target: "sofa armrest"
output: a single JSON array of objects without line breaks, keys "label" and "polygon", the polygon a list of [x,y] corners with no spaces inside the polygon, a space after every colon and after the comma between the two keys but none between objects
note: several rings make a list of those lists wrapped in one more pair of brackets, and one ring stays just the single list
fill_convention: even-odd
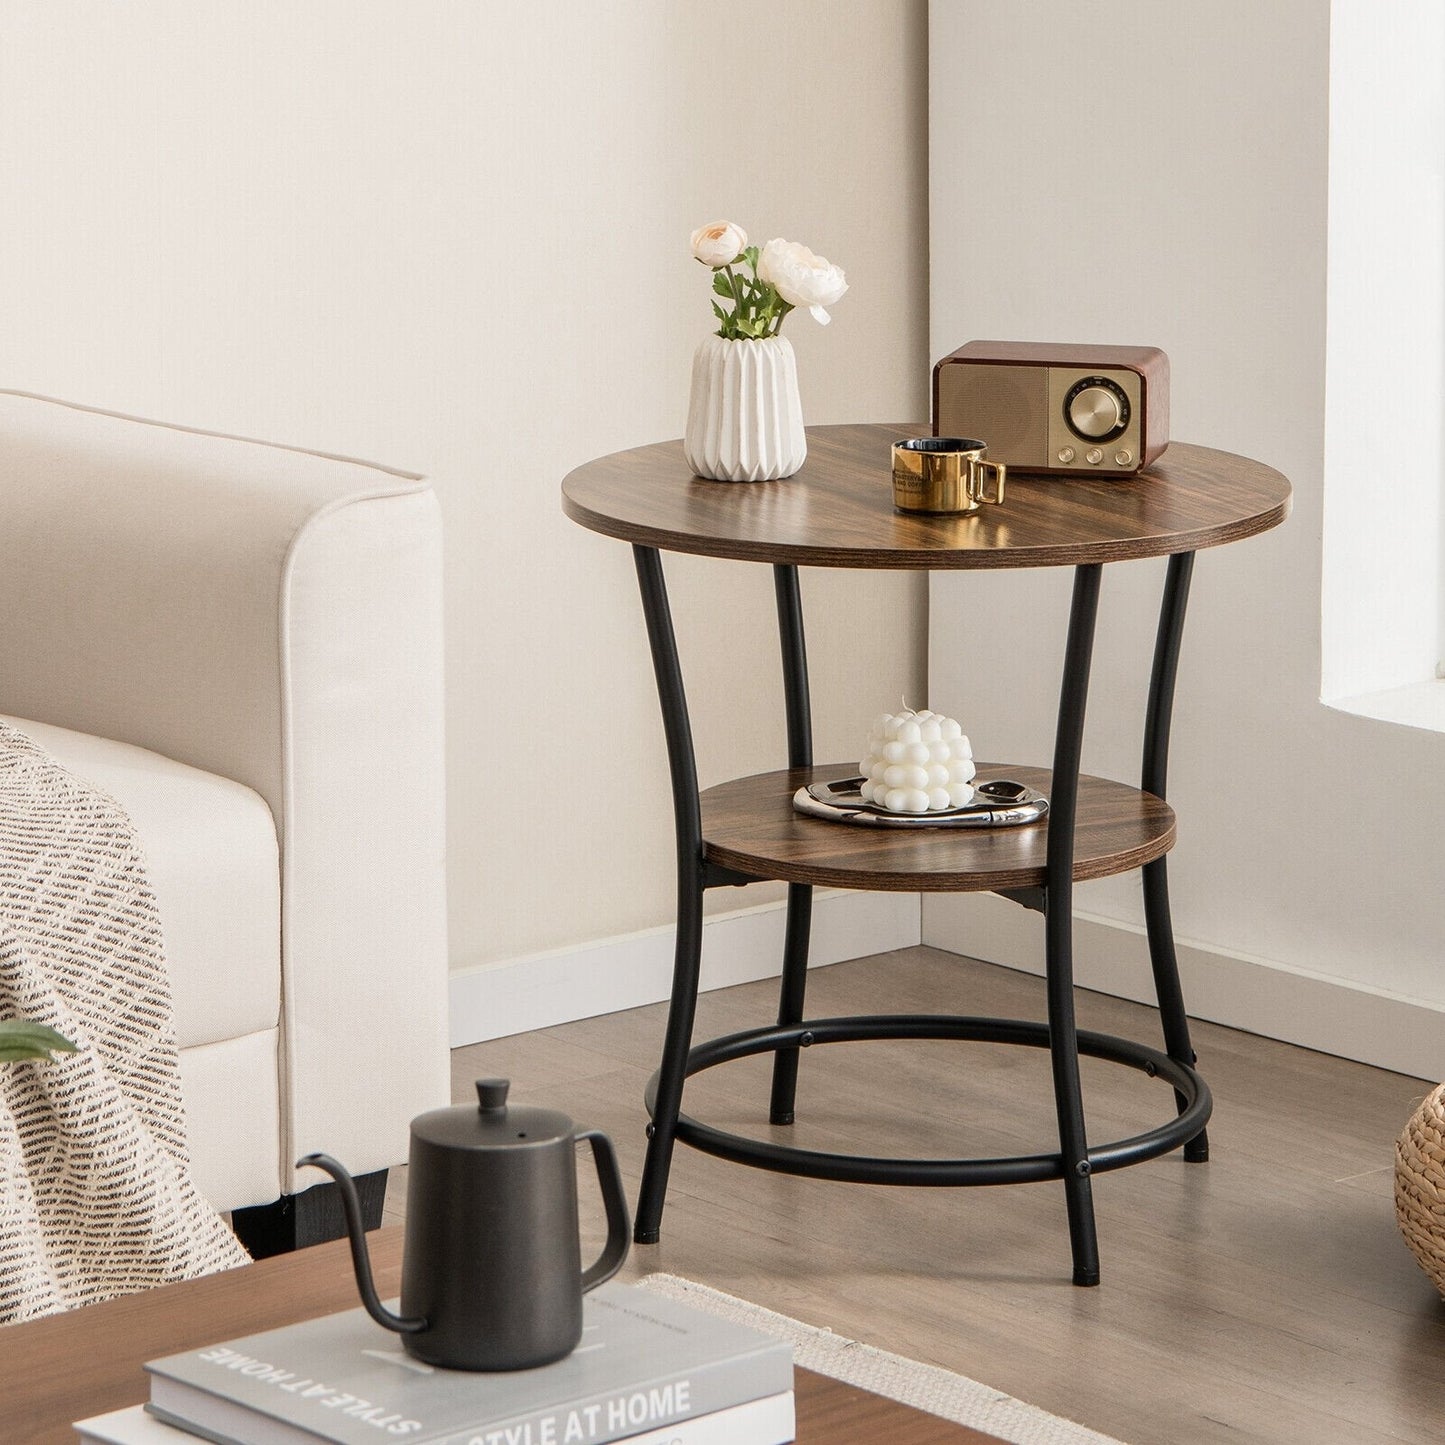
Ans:
[{"label": "sofa armrest", "polygon": [[360,1174],[404,1159],[410,1117],[447,1099],[440,521],[435,495],[419,478],[362,463],[142,421],[0,391],[0,711],[133,743],[248,785],[267,801],[276,820],[282,863],[283,1188],[291,1188],[290,1161],[316,1148],[338,1155]]}]

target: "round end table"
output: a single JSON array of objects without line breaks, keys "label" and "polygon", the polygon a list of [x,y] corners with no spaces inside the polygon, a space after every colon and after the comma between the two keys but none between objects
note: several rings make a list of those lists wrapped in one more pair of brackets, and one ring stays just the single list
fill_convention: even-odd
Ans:
[{"label": "round end table", "polygon": [[[794,477],[775,482],[728,483],[694,477],[676,440],[614,454],[576,468],[563,482],[563,511],[581,526],[632,544],[666,734],[677,846],[677,935],[672,993],[660,1065],[646,1092],[649,1142],[634,1233],[639,1243],[656,1241],[676,1141],[742,1164],[833,1180],[896,1184],[970,1185],[1063,1180],[1076,1284],[1097,1284],[1100,1268],[1090,1182],[1093,1173],[1138,1163],[1182,1146],[1189,1161],[1206,1160],[1209,1089],[1195,1068],[1173,942],[1165,858],[1176,833],[1165,785],[1175,679],[1195,552],[1262,533],[1286,519],[1291,496],[1287,479],[1261,462],[1176,442],[1146,471],[1125,480],[1009,476],[1006,503],[963,517],[895,512],[891,492],[891,443],[925,428],[875,424],[809,428],[807,463]],[[1071,566],[1075,575],[1051,768],[980,763],[979,778],[1009,776],[1048,795],[1048,815],[1032,825],[981,830],[861,828],[798,814],[791,805],[798,786],[848,777],[855,764],[815,764],[798,566],[943,570]],[[1001,1159],[884,1159],[795,1148],[714,1129],[681,1111],[686,1077],[757,1052],[774,1054],[770,1123],[791,1124],[800,1051],[817,1044],[883,1038],[982,1040],[1044,1048],[1051,1057],[1059,1149]],[[814,886],[893,891],[991,891],[1044,914],[1047,1020],[881,1014],[839,1019],[803,1018],[812,892]],[[660,556],[663,550],[766,563],[773,566],[783,667],[789,767],[699,791],[687,705]],[[1169,557],[1150,677],[1140,787],[1079,774],[1079,766],[1102,565],[1109,562]],[[1076,1028],[1073,997],[1072,892],[1074,882],[1140,869],[1149,948],[1163,1026],[1164,1050]],[[693,1044],[706,889],[766,879],[789,883],[778,1023]],[[1131,1138],[1104,1144],[1087,1141],[1078,1064],[1081,1053],[1134,1068],[1173,1087],[1176,1111],[1166,1122]]]}]

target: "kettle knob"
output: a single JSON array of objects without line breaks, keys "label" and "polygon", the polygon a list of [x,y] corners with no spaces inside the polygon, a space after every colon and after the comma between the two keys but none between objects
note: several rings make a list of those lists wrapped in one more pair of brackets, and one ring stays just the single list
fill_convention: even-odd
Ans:
[{"label": "kettle knob", "polygon": [[508,1079],[476,1079],[475,1086],[478,1096],[480,1112],[493,1113],[505,1110],[510,1083]]}]

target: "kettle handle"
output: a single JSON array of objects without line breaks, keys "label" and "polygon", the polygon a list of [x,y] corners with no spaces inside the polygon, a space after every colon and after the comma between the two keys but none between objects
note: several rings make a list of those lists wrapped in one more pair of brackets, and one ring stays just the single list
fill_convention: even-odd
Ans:
[{"label": "kettle handle", "polygon": [[585,1130],[576,1135],[577,1143],[586,1140],[591,1146],[606,1213],[608,1237],[600,1257],[581,1275],[582,1292],[589,1291],[615,1275],[627,1257],[630,1240],[630,1222],[618,1160],[610,1137],[599,1130]]}]

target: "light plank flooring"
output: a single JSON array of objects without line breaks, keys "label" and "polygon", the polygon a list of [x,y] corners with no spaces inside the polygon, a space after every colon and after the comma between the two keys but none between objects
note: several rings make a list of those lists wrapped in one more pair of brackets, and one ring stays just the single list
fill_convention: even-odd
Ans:
[{"label": "light plank flooring", "polygon": [[[1104,1283],[1091,1291],[1072,1287],[1061,1185],[1044,1184],[961,1190],[859,1186],[795,1179],[733,1165],[678,1147],[659,1246],[634,1247],[625,1275],[668,1270],[890,1350],[956,1370],[1136,1445],[1206,1442],[1445,1442],[1445,1306],[1398,1238],[1392,1204],[1392,1143],[1426,1083],[1202,1023],[1194,1040],[1216,1100],[1210,1163],[1187,1166],[1177,1154],[1094,1180]],[[855,1152],[953,1155],[1031,1152],[1054,1147],[1047,1061],[1042,1051],[980,1044],[878,1043],[816,1047],[802,1056],[796,1141]],[[453,1051],[454,1098],[467,1099],[475,1076],[510,1076],[517,1102],[545,1103],[613,1134],[634,1203],[644,1147],[641,1094],[661,1042],[661,1004]],[[814,1016],[885,1011],[1041,1017],[1041,981],[935,950],[916,948],[813,971],[807,1011]],[[1168,1114],[1173,1093],[1135,1071],[1086,1059],[1083,1080],[1091,1138],[1122,1138]],[[767,1137],[767,1062],[745,1059],[689,1080],[686,1109],[700,1119]],[[759,982],[705,995],[699,1003],[698,1039],[771,1021],[775,984]],[[1156,1043],[1153,1009],[1081,992],[1081,1026]],[[589,1259],[600,1235],[595,1183],[581,1179]],[[387,1217],[402,1218],[404,1171],[397,1171]]]}]

